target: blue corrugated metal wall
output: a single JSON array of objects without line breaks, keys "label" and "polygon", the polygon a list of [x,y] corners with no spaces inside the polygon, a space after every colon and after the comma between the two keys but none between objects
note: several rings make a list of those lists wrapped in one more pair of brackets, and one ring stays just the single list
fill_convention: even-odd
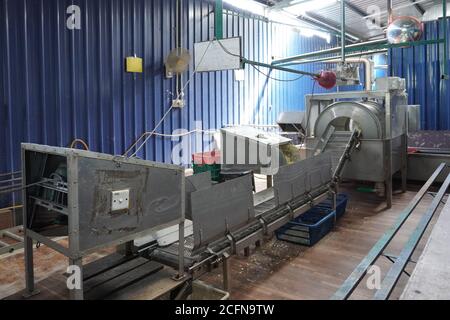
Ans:
[{"label": "blue corrugated metal wall", "polygon": [[[0,173],[20,170],[20,142],[29,142],[66,147],[74,138],[84,139],[94,151],[121,155],[130,144],[145,131],[151,130],[169,107],[175,82],[164,78],[164,58],[175,45],[175,0],[0,0],[0,101],[1,105],[0,146]],[[245,82],[236,82],[231,71],[197,74],[186,92],[187,107],[173,111],[158,132],[170,133],[179,128],[193,129],[194,121],[203,120],[204,129],[217,128],[229,123],[246,123],[273,124],[280,111],[304,108],[304,94],[311,93],[313,82],[305,77],[301,81],[285,83],[271,81],[247,65]],[[245,57],[269,63],[271,57],[318,50],[330,46],[324,39],[305,37],[285,26],[269,23],[259,18],[233,14],[229,11],[224,20],[225,36],[242,36]],[[211,1],[185,0],[183,11],[183,45],[192,51],[194,43],[214,39],[214,7]],[[170,162],[173,143],[169,138],[153,137],[138,156],[152,160]],[[124,73],[124,58],[135,54],[144,58],[145,73],[136,75]],[[72,31],[66,28],[67,7],[73,4],[81,6],[81,30]],[[291,74],[273,72],[270,76],[286,79],[296,78]],[[302,67],[309,71],[313,67]]]},{"label": "blue corrugated metal wall", "polygon": [[[404,49],[392,49],[389,56],[390,66],[390,74],[393,76],[398,76],[406,79],[410,104],[419,104],[422,106],[421,113],[421,125],[423,130],[450,130],[450,103],[449,80],[440,80],[443,61],[443,45],[430,45],[426,46],[421,46]],[[427,23],[425,27],[425,34],[424,39],[435,39],[443,37],[443,32],[442,25],[438,21]],[[447,34],[450,36],[450,24],[448,24]],[[445,49],[450,52],[450,46]]]}]

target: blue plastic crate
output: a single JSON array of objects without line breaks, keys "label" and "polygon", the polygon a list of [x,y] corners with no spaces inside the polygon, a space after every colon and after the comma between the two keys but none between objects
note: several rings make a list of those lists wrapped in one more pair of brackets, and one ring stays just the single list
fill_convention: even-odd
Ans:
[{"label": "blue plastic crate", "polygon": [[[340,218],[345,214],[348,201],[348,195],[344,193],[342,193],[337,195],[336,204],[336,216],[338,220]],[[331,210],[332,206],[332,199],[330,198],[326,200],[317,205],[319,207],[330,208]]]},{"label": "blue plastic crate", "polygon": [[309,246],[313,246],[328,233],[332,230],[336,220],[344,215],[348,201],[348,194],[338,194],[336,201],[336,210],[332,210],[332,197],[322,202],[294,220],[290,222],[276,231],[276,235],[279,240],[287,241],[292,243]]},{"label": "blue plastic crate", "polygon": [[308,246],[312,246],[316,243],[332,230],[336,219],[336,211],[328,208],[320,207],[314,207],[305,213],[276,231],[277,239],[297,244]]}]

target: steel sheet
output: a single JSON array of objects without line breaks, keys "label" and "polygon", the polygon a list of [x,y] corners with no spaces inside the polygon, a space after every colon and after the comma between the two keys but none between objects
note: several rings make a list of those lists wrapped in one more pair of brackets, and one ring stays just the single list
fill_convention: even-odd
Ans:
[{"label": "steel sheet", "polygon": [[192,217],[194,228],[194,245],[195,249],[199,249],[220,238],[224,237],[230,232],[235,231],[255,219],[253,199],[253,189],[251,176],[247,175],[227,182],[212,186],[211,188],[198,191],[191,194],[192,213]]}]

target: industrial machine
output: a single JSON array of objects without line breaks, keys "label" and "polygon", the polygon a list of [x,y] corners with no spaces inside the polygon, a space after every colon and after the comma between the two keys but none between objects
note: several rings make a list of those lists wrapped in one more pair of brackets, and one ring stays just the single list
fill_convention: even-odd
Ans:
[{"label": "industrial machine", "polygon": [[[336,187],[345,164],[358,144],[359,133],[355,129],[350,136],[336,166],[334,166],[332,152],[323,152],[302,160],[280,166],[273,174],[273,187],[254,194],[251,175],[246,175],[218,184],[212,184],[210,172],[186,177],[182,167],[79,150],[22,143],[26,288],[27,297],[36,294],[33,269],[33,240],[42,243],[68,257],[70,267],[79,270],[80,284],[70,289],[70,298],[77,299],[121,298],[122,289],[131,288],[143,290],[139,283],[146,284],[146,297],[159,298],[162,292],[184,299],[193,289],[193,281],[219,263],[223,263],[225,291],[229,289],[229,256],[243,251],[247,255],[252,244],[260,245],[264,239],[286,223],[329,197],[336,203]],[[82,259],[92,252],[118,245],[119,251],[85,265]],[[154,297],[148,287],[154,274],[160,274],[156,279]],[[67,241],[55,241],[54,236],[66,237]],[[161,284],[161,278],[167,279]]]},{"label": "industrial machine", "polygon": [[347,138],[354,129],[360,132],[360,144],[352,156],[352,161],[347,163],[343,171],[342,178],[354,180],[374,182],[379,193],[386,195],[388,208],[392,206],[392,176],[400,170],[402,178],[402,188],[406,191],[407,165],[407,122],[408,116],[407,95],[404,89],[400,86],[393,86],[396,82],[390,80],[382,87],[378,81],[377,86],[385,90],[371,91],[343,92],[311,95],[306,96],[307,117],[305,126],[307,130],[307,147],[310,152],[318,153],[328,151],[341,153]]},{"label": "industrial machine", "polygon": [[[133,255],[132,248],[133,240],[156,230],[178,225],[179,239],[184,239],[185,189],[184,168],[181,167],[78,150],[29,144],[22,144],[23,188],[26,280],[27,295],[35,295],[33,264],[33,240],[46,245],[69,258],[69,265],[78,268],[81,279],[79,287],[75,287],[70,293],[72,299],[83,299],[87,290],[95,299],[106,290],[102,286],[111,274],[122,275],[108,286],[115,289],[125,285],[127,281],[132,282],[163,269],[161,265],[149,262]],[[90,267],[84,270],[83,257],[97,250],[118,245],[125,245],[124,256],[114,259],[113,264],[121,270],[112,272],[105,262],[95,268]],[[184,275],[184,262],[181,258],[178,264],[178,274],[171,275],[181,280]],[[67,236],[67,244],[52,240],[53,236]],[[99,281],[93,277],[107,270]],[[127,274],[128,269],[133,271]]]},{"label": "industrial machine", "polygon": [[[193,233],[184,240],[184,257],[186,264],[186,271],[195,279],[207,272],[213,267],[222,264],[223,272],[224,290],[228,291],[231,274],[229,272],[229,257],[234,254],[243,253],[248,256],[250,246],[254,245],[258,247],[266,236],[271,236],[273,232],[327,198],[331,198],[335,207],[336,199],[336,189],[343,167],[358,144],[359,132],[353,131],[349,138],[336,166],[333,166],[333,154],[329,152],[324,152],[294,163],[281,166],[273,178],[273,186],[254,195],[250,176],[244,176],[220,184],[212,185],[210,179],[209,172],[186,178],[187,184],[191,186],[186,190],[187,208],[187,218],[192,220],[193,228]],[[151,258],[166,264],[175,266],[179,258],[179,242],[175,242],[171,245],[149,249],[148,253]]]}]

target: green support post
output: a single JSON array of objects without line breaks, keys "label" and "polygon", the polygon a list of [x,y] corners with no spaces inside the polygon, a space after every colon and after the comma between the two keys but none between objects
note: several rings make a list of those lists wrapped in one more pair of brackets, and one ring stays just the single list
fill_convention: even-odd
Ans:
[{"label": "green support post", "polygon": [[444,61],[444,68],[442,78],[443,80],[447,80],[449,79],[448,60],[448,47],[447,42],[448,44],[447,25],[447,0],[443,0],[442,2],[443,10],[443,18],[442,23],[443,33]]},{"label": "green support post", "polygon": [[223,37],[223,1],[221,0],[216,0],[215,3],[215,9],[214,13],[215,17],[215,38],[219,40],[224,38]]}]

